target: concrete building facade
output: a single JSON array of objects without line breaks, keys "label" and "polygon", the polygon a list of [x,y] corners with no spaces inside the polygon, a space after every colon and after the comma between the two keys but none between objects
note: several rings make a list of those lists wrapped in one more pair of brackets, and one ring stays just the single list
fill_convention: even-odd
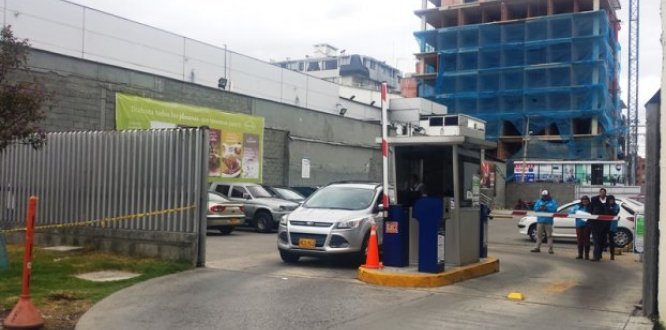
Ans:
[{"label": "concrete building facade", "polygon": [[382,82],[386,82],[390,92],[399,92],[402,75],[399,70],[385,63],[372,57],[358,54],[346,54],[344,50],[341,51],[337,48],[328,44],[318,44],[314,45],[315,49],[314,55],[299,59],[291,59],[275,62],[276,66],[294,71],[306,73],[313,76],[342,85],[358,88],[379,91]]},{"label": "concrete building facade", "polygon": [[[380,125],[336,115],[323,113],[268,100],[248,96],[136,71],[38,50],[33,50],[29,57],[29,72],[17,72],[16,79],[29,79],[28,74],[40,81],[53,96],[46,110],[47,117],[42,126],[48,131],[93,130],[106,130],[115,129],[115,93],[123,93],[172,102],[208,107],[224,111],[265,117],[263,183],[275,185],[322,185],[334,180],[350,179],[379,180],[381,176],[381,153],[373,138],[380,135]],[[301,177],[301,159],[308,159],[311,164],[311,176],[308,180]]]}]

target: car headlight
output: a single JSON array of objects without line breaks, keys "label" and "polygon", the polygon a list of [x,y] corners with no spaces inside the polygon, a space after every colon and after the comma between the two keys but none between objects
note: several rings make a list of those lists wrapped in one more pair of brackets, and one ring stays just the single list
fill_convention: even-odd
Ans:
[{"label": "car headlight", "polygon": [[363,222],[367,220],[367,218],[362,218],[358,219],[355,219],[351,220],[341,221],[337,223],[335,228],[338,229],[351,229],[359,227]]},{"label": "car headlight", "polygon": [[292,211],[297,207],[295,206],[285,205],[281,205],[278,210],[281,211]]},{"label": "car headlight", "polygon": [[281,226],[285,226],[285,227],[287,226],[287,222],[288,220],[287,215],[285,215],[281,217],[279,224]]}]

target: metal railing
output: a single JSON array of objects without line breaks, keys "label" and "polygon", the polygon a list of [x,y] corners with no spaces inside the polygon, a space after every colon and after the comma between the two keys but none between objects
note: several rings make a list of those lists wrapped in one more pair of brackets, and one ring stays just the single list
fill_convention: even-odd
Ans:
[{"label": "metal railing", "polygon": [[42,149],[36,150],[24,145],[12,145],[0,153],[0,229],[14,228],[23,225],[28,197],[34,195],[39,198],[36,224],[47,228],[70,227],[77,224],[121,230],[190,233],[198,233],[205,204],[205,169],[207,157],[207,131],[196,129],[176,129],[170,130],[100,131],[53,133],[47,135],[47,143]]}]

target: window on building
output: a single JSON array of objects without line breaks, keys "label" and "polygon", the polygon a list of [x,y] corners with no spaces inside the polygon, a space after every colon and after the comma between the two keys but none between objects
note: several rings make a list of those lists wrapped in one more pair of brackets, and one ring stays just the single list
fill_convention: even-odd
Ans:
[{"label": "window on building", "polygon": [[303,62],[299,62],[298,65],[298,71],[304,71],[304,64]]},{"label": "window on building", "polygon": [[319,62],[317,61],[313,61],[308,63],[307,71],[319,71],[320,69]]},{"label": "window on building", "polygon": [[332,70],[337,69],[337,60],[333,59],[335,60],[328,60],[324,62],[324,69],[327,70]]},{"label": "window on building", "polygon": [[593,134],[592,129],[592,120],[589,118],[581,118],[579,119],[573,119],[573,134]]}]

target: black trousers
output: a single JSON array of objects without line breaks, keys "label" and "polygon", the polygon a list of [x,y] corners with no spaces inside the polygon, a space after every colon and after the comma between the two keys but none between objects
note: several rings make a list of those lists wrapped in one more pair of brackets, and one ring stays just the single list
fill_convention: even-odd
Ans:
[{"label": "black trousers", "polygon": [[601,259],[603,250],[607,242],[609,232],[610,228],[610,222],[601,220],[588,220],[591,226],[592,230],[592,237],[594,242],[593,259]]}]

